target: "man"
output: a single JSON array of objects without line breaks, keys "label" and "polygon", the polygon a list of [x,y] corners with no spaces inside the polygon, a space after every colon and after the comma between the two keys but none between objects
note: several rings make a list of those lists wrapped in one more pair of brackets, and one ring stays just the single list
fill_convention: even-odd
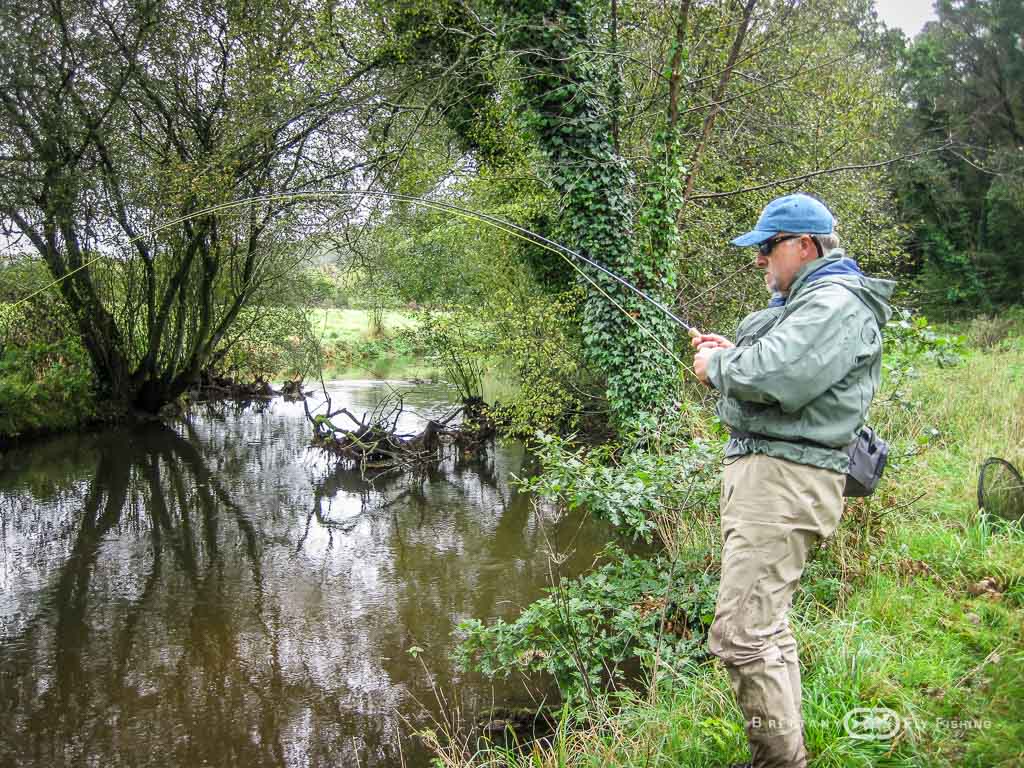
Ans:
[{"label": "man", "polygon": [[786,617],[810,549],[837,528],[842,510],[848,445],[866,421],[866,411],[880,383],[881,329],[891,313],[888,302],[893,282],[869,278],[839,249],[832,215],[820,201],[802,193],[774,199],[763,211],[754,229],[732,241],[735,246],[758,246],[756,260],[772,298],[769,307],[745,317],[738,329],[735,343],[713,333],[694,337],[694,370],[701,381],[721,392],[717,413],[732,433],[726,451],[720,509],[723,543],[721,583],[708,645],[725,663],[738,704],[746,719],[753,768],[803,768],[807,762],[802,729],[800,675],[796,643]]}]

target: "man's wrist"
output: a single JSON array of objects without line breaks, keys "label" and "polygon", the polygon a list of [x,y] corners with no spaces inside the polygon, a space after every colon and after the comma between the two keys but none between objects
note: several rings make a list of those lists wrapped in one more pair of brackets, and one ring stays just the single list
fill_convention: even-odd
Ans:
[{"label": "man's wrist", "polygon": [[715,389],[720,391],[720,355],[726,350],[723,348],[716,348],[708,358],[706,371],[707,385]]}]

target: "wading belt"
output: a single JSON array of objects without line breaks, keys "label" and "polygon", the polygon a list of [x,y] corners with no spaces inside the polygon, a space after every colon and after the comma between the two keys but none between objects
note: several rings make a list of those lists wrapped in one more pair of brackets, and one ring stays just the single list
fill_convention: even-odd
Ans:
[{"label": "wading belt", "polygon": [[844,452],[847,450],[847,446],[836,447],[827,445],[819,442],[803,438],[795,437],[780,437],[770,436],[731,428],[730,433],[732,438],[737,440],[748,439],[756,439],[792,443],[800,445],[805,445],[822,448],[827,450]]}]

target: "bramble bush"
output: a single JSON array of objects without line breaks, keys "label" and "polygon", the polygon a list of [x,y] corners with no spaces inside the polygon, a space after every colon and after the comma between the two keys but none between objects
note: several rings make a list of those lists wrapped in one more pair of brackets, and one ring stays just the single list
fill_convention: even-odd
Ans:
[{"label": "bramble bush", "polygon": [[918,357],[935,363],[940,367],[952,367],[962,362],[964,349],[967,338],[963,335],[945,335],[938,332],[923,315],[913,315],[909,310],[897,309],[894,318],[884,327],[885,357],[890,362],[909,362]]},{"label": "bramble bush", "polygon": [[513,623],[498,620],[488,625],[474,618],[458,627],[463,640],[458,654],[462,664],[492,676],[506,676],[518,671],[550,673],[567,699],[587,698],[630,679],[622,664],[648,675],[656,669],[677,668],[703,654],[707,628],[713,619],[717,580],[709,571],[703,536],[690,541],[689,533],[706,525],[709,512],[717,506],[721,443],[691,438],[683,418],[657,420],[652,417],[632,422],[630,431],[614,444],[591,446],[576,445],[568,438],[538,433],[533,448],[542,469],[534,478],[517,478],[518,487],[537,495],[539,508],[561,511],[585,507],[589,513],[612,524],[624,539],[658,545],[658,554],[641,556],[610,545],[604,556],[612,561],[586,576],[558,583],[544,598],[528,606]]}]

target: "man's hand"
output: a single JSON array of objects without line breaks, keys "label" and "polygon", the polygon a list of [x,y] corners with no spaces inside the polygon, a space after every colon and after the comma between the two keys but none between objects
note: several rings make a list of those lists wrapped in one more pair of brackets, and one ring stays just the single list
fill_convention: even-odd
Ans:
[{"label": "man's hand", "polygon": [[696,351],[694,359],[694,371],[699,380],[707,386],[711,386],[707,373],[708,364],[713,354],[719,350],[735,347],[733,343],[727,339],[717,334],[706,334],[693,331],[691,335],[691,344]]},{"label": "man's hand", "polygon": [[735,346],[731,341],[717,334],[711,334],[697,333],[691,337],[691,344],[695,350],[708,349],[724,349],[731,348]]},{"label": "man's hand", "polygon": [[709,346],[698,350],[694,357],[694,371],[698,379],[707,386],[711,386],[707,373],[708,365],[711,357],[719,351],[723,347]]},{"label": "man's hand", "polygon": [[702,383],[710,387],[711,383],[708,379],[708,364],[712,355],[720,349],[728,349],[736,345],[723,336],[716,334],[703,334],[695,329],[690,329],[690,345],[697,351],[693,356],[693,372]]}]

